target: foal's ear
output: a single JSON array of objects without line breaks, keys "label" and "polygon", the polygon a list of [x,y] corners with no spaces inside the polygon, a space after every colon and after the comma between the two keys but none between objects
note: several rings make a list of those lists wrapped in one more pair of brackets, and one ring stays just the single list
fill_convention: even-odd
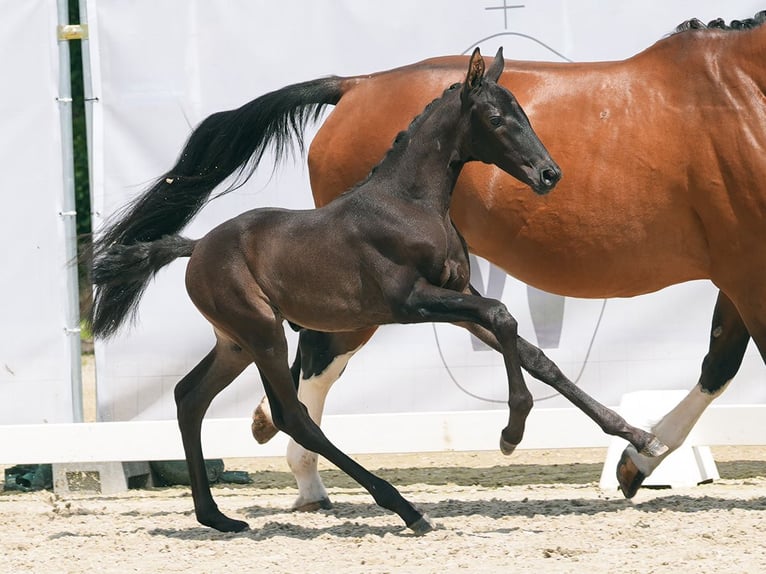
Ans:
[{"label": "foal's ear", "polygon": [[464,92],[477,88],[480,86],[483,79],[485,68],[485,63],[480,53],[480,49],[477,47],[472,54],[470,59],[468,73],[464,85]]},{"label": "foal's ear", "polygon": [[496,54],[493,62],[487,71],[485,76],[487,79],[497,83],[502,73],[504,67],[503,48],[504,47],[500,46]]}]

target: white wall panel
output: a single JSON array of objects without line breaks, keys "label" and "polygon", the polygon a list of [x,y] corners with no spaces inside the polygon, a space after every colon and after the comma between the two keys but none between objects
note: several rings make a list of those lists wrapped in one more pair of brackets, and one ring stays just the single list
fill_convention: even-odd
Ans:
[{"label": "white wall panel", "polygon": [[[172,166],[191,128],[210,113],[235,107],[268,91],[293,83],[330,74],[348,75],[373,72],[448,53],[462,53],[479,44],[489,54],[504,44],[506,57],[518,59],[597,60],[625,58],[656,42],[686,18],[746,18],[762,8],[757,1],[675,1],[618,2],[531,0],[512,10],[489,10],[507,3],[466,0],[318,1],[253,0],[94,0],[88,4],[99,102],[95,110],[94,171],[98,222]],[[642,389],[689,388],[696,382],[708,340],[715,290],[708,282],[695,282],[629,300],[587,301],[566,298],[563,319],[548,326],[561,335],[559,345],[545,350],[569,375],[606,404],[616,405],[624,392]],[[457,411],[498,408],[506,386],[500,357],[491,352],[475,351],[467,334],[450,326],[386,326],[354,359],[328,401],[328,413],[361,413],[411,411]],[[172,386],[207,353],[213,341],[210,330],[188,301],[183,286],[184,261],[177,261],[159,275],[146,292],[137,325],[106,344],[97,344],[100,417],[106,420],[174,418]],[[304,159],[271,172],[268,157],[258,175],[244,188],[207,206],[186,232],[197,237],[228,216],[259,205],[312,206]],[[262,393],[257,376],[251,369],[217,399],[210,412],[217,417],[247,417]],[[765,368],[754,350],[750,348],[740,375],[721,402],[766,402]],[[521,334],[536,342],[527,287],[513,279],[492,282],[519,321]],[[529,382],[541,406],[561,407],[567,404],[535,381]],[[485,286],[490,272],[480,264]],[[488,400],[470,398],[466,391]]]},{"label": "white wall panel", "polygon": [[57,24],[56,2],[48,0],[26,0],[22,2],[3,1],[0,25],[0,75],[2,86],[0,90],[0,194],[3,206],[0,210],[0,361],[0,424],[71,422],[73,416],[69,344],[66,332],[67,279],[64,223],[62,215],[63,192],[62,143],[58,102],[59,66],[56,30]]}]

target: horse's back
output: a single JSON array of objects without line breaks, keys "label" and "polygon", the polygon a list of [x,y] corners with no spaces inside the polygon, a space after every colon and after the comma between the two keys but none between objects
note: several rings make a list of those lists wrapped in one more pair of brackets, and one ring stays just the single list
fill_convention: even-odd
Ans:
[{"label": "horse's back", "polygon": [[[540,137],[564,173],[557,190],[543,198],[533,196],[522,185],[493,167],[473,164],[466,167],[456,189],[451,215],[472,249],[524,281],[550,291],[581,297],[632,296],[691,279],[715,278],[732,236],[759,235],[758,213],[763,214],[765,195],[760,188],[766,171],[762,153],[766,145],[763,98],[751,87],[760,85],[748,66],[754,64],[728,45],[734,42],[726,34],[766,34],[766,29],[743,32],[693,32],[675,35],[624,61],[570,64],[507,61],[501,82],[515,94]],[[309,158],[311,180],[316,202],[323,205],[364,176],[380,160],[393,139],[427,103],[460,78],[465,58],[448,56],[355,80],[314,138]],[[734,216],[739,201],[746,212]]]}]

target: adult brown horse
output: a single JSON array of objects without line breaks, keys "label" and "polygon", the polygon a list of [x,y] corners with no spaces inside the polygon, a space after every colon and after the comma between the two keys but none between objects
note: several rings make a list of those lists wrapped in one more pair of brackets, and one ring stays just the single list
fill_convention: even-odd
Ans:
[{"label": "adult brown horse", "polygon": [[[506,193],[519,185],[494,167],[475,164],[466,169],[457,185],[451,214],[471,250],[525,282],[550,292],[576,297],[631,297],[689,280],[709,278],[720,290],[713,316],[710,345],[697,386],[651,431],[673,451],[681,444],[698,418],[737,372],[751,335],[762,356],[766,356],[766,69],[762,60],[766,49],[766,11],[728,26],[718,19],[707,26],[694,19],[679,26],[677,32],[625,61],[593,63],[507,62],[502,80],[516,95],[565,175],[557,192],[541,200],[518,193]],[[437,92],[440,84],[459,76],[464,58],[440,58],[370,76],[345,79],[330,101],[336,106],[313,140],[308,157],[312,188],[317,205],[326,204],[350,183],[363,177],[410,115]],[[326,392],[350,356],[372,333],[355,333],[343,337],[311,335],[314,351],[304,352],[304,377],[300,396],[319,418]],[[287,456],[302,491],[295,507],[326,506],[326,495],[311,455],[291,443]],[[625,496],[631,497],[664,457],[647,458],[628,446],[616,471]],[[263,403],[255,415],[254,434],[262,440],[269,438],[268,411]],[[329,354],[333,361],[316,357]]]},{"label": "adult brown horse", "polygon": [[[763,357],[766,347],[766,214],[766,135],[765,70],[766,30],[763,13],[729,27],[690,21],[640,54],[623,61],[592,63],[508,62],[500,82],[514,92],[565,175],[558,192],[543,199],[506,193],[519,185],[494,167],[474,164],[466,168],[457,184],[451,214],[472,250],[527,283],[561,295],[598,298],[635,296],[694,279],[708,278],[721,289],[713,316],[710,344],[697,387],[652,430],[671,450],[679,446],[703,411],[737,372],[751,335]],[[177,215],[161,223],[169,234],[184,226],[224,178],[239,170],[246,176],[272,143],[279,158],[293,137],[302,145],[302,127],[326,105],[336,106],[311,143],[309,162],[312,187],[318,206],[326,204],[369,172],[382,156],[396,133],[449,82],[459,81],[466,59],[450,56],[368,76],[311,80],[263,96],[235,110],[212,115],[193,132],[178,162],[134,208],[137,214],[174,201]],[[306,332],[301,337],[303,376],[299,392],[314,418],[319,421],[325,394],[353,352],[373,334],[369,331],[331,335]],[[312,455],[292,444],[288,456],[302,491],[297,506],[323,504],[326,496]],[[628,447],[619,466],[618,477],[624,493],[630,498],[662,459],[643,457]],[[151,237],[152,230],[114,228],[106,240],[124,242]],[[268,409],[259,408],[255,429],[261,441],[270,435]]]}]

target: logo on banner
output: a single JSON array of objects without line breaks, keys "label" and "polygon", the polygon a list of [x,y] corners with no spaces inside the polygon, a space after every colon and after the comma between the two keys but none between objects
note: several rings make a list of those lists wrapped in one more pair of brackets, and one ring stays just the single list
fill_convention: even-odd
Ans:
[{"label": "logo on banner", "polygon": [[482,48],[482,52],[493,53],[497,48],[496,44],[493,49],[486,49],[485,43],[498,38],[515,38],[528,45],[533,43],[537,47],[542,48],[547,60],[557,60],[568,62],[573,62],[567,57],[536,37],[520,32],[508,31],[508,23],[510,11],[524,9],[527,5],[519,4],[509,5],[506,0],[503,0],[502,6],[490,6],[483,8],[487,11],[501,11],[503,15],[504,25],[504,31],[492,34],[477,41],[463,51],[463,54],[468,54],[477,47]]}]

